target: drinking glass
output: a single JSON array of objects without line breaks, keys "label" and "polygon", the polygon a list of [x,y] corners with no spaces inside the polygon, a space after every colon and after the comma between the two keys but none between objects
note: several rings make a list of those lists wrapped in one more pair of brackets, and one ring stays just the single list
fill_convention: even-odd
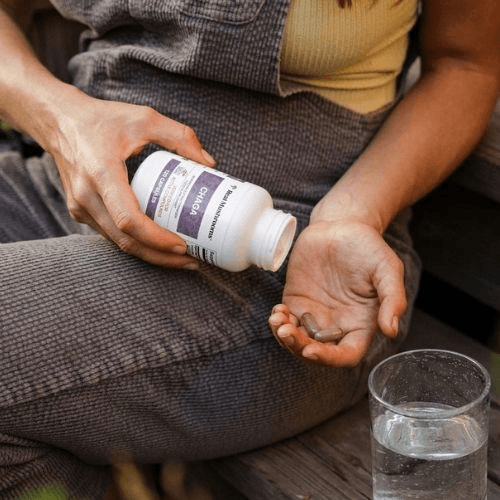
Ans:
[{"label": "drinking glass", "polygon": [[490,377],[487,371],[480,363],[465,355],[450,351],[433,349],[423,349],[399,353],[380,362],[371,372],[368,380],[370,405],[372,454],[373,500],[389,499],[450,500],[485,500],[487,488],[487,455]]}]

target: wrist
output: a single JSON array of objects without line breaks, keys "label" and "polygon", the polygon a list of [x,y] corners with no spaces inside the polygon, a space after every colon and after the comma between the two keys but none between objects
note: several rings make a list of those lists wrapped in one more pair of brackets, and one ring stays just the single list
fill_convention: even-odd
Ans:
[{"label": "wrist", "polygon": [[32,137],[47,151],[54,154],[61,145],[61,135],[67,134],[68,126],[73,127],[72,123],[75,122],[78,126],[78,116],[80,111],[85,109],[87,105],[88,96],[74,86],[59,81],[49,93],[35,105],[40,111],[38,121],[34,125],[32,133]]},{"label": "wrist", "polygon": [[363,224],[370,226],[380,234],[384,232],[390,221],[385,218],[378,208],[378,207],[365,202],[358,197],[350,193],[335,193],[332,189],[314,208],[311,215],[311,223],[323,222],[336,223],[342,223],[351,222]]},{"label": "wrist", "polygon": [[2,98],[2,119],[12,127],[29,135],[44,149],[50,151],[57,144],[61,121],[65,115],[71,115],[71,108],[78,106],[77,102],[81,100],[80,95],[85,95],[75,87],[59,80],[44,68],[34,68],[32,73],[25,75],[25,80],[31,82],[29,86],[12,84],[8,81],[4,88],[5,103]]}]

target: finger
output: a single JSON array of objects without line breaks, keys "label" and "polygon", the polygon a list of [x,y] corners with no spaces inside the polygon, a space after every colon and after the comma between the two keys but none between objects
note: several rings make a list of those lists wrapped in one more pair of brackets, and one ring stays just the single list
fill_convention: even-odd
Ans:
[{"label": "finger", "polygon": [[[168,268],[175,268],[189,270],[197,270],[200,266],[200,262],[194,258],[186,256],[182,256],[163,252],[143,246],[137,246],[135,241],[130,244],[125,244],[125,252],[138,258],[148,263],[158,266]],[[123,250],[123,245],[121,247]]]},{"label": "finger", "polygon": [[[190,256],[182,255],[184,248],[180,246],[174,247],[170,246],[158,245],[154,240],[152,246],[147,240],[144,242],[122,231],[114,222],[103,202],[97,194],[94,193],[87,196],[86,205],[88,209],[80,209],[81,216],[85,218],[87,224],[112,241],[125,252],[135,256],[147,262],[164,267],[195,269],[199,266],[198,261]],[[172,250],[177,250],[178,253],[173,253]],[[151,224],[152,221],[146,217]]]},{"label": "finger", "polygon": [[280,346],[292,354],[297,355],[293,348],[295,343],[294,337],[289,333],[291,333],[290,329],[296,328],[294,325],[290,324],[284,315],[280,318],[277,317],[279,313],[272,319],[270,318],[269,322],[273,335]]},{"label": "finger", "polygon": [[288,350],[300,358],[304,347],[311,343],[316,342],[309,337],[303,327],[299,327],[291,322],[288,322],[281,325],[276,329],[275,336],[282,344],[285,343]]},{"label": "finger", "polygon": [[285,323],[275,330],[274,335],[279,344],[291,353],[299,357],[301,356],[301,348],[297,339],[298,338],[299,330],[296,326],[290,323]]},{"label": "finger", "polygon": [[148,133],[149,141],[159,145],[182,156],[186,157],[208,166],[213,167],[216,163],[212,156],[203,148],[194,130],[187,126],[160,114],[156,113],[153,120],[149,120],[150,126]]},{"label": "finger", "polygon": [[378,314],[378,323],[381,330],[384,334],[390,338],[397,337],[399,329],[399,322],[407,308],[407,303],[406,292],[404,284],[404,267],[401,261],[396,256],[393,264],[384,270],[383,278],[374,281],[378,294],[380,302],[380,306]]},{"label": "finger", "polygon": [[268,320],[269,324],[270,325],[272,329],[276,330],[282,326],[282,325],[290,323],[289,322],[289,318],[288,314],[285,313],[278,310],[272,313]]},{"label": "finger", "polygon": [[349,332],[338,344],[334,343],[321,343],[309,337],[305,328],[301,327],[298,328],[290,323],[284,323],[273,332],[280,345],[296,356],[301,357],[318,364],[335,367],[354,367],[362,360],[368,350],[373,336],[365,330],[361,330]]},{"label": "finger", "polygon": [[394,300],[390,297],[383,300],[381,304],[378,316],[378,323],[381,330],[386,336],[393,339],[396,338],[399,332],[399,328],[400,322],[407,308],[407,303],[406,298]]},{"label": "finger", "polygon": [[289,309],[287,305],[283,304],[278,304],[274,306],[272,310],[272,314],[279,312],[282,312],[287,315],[289,314]]},{"label": "finger", "polygon": [[125,175],[117,179],[109,178],[107,173],[101,180],[100,185],[105,187],[98,188],[103,206],[95,207],[91,215],[108,234],[114,233],[127,235],[130,239],[124,237],[124,241],[135,241],[149,248],[162,252],[168,252],[183,255],[186,250],[186,243],[180,236],[160,226],[143,213]]},{"label": "finger", "polygon": [[299,325],[299,321],[297,317],[293,314],[290,311],[288,307],[284,304],[278,304],[273,307],[270,318],[277,314],[281,313],[283,318],[286,318],[285,322],[298,326]]},{"label": "finger", "polygon": [[318,342],[311,343],[305,347],[302,352],[302,356],[307,359],[316,363],[334,367],[354,367],[362,360],[368,350],[373,336],[364,330],[348,332],[338,344],[332,343],[323,344]]}]

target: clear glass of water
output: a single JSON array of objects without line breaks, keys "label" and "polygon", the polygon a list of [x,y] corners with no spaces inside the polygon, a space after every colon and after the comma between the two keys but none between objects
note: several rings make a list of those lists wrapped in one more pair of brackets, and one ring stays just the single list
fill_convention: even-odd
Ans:
[{"label": "clear glass of water", "polygon": [[369,389],[371,424],[373,487],[373,499],[407,500],[412,499],[427,500],[485,500],[487,492],[487,454],[490,378],[486,369],[470,357],[446,350],[424,349],[400,353],[384,360],[373,369],[369,377]]}]

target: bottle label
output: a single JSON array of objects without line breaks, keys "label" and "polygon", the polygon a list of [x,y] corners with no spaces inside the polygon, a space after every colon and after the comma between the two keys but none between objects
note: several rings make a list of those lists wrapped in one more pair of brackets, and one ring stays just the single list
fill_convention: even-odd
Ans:
[{"label": "bottle label", "polygon": [[219,219],[223,214],[232,194],[243,182],[219,171],[210,171],[187,160],[169,159],[160,169],[146,203],[145,212],[149,217],[161,225],[178,233],[183,236],[187,244],[187,254],[211,264],[217,265],[217,253],[221,243],[216,237]]},{"label": "bottle label", "polygon": [[152,190],[146,207],[145,214],[149,217],[154,220],[157,208],[158,202],[170,176],[174,170],[180,163],[177,159],[172,159],[164,166],[161,172],[157,178],[154,186]]},{"label": "bottle label", "polygon": [[202,172],[191,188],[186,199],[177,224],[177,232],[190,237],[197,239],[202,220],[209,202],[223,179],[220,177],[209,172]]},{"label": "bottle label", "polygon": [[203,261],[209,264],[217,265],[217,252],[214,250],[198,245],[199,244],[187,243],[187,254],[198,259]]}]

